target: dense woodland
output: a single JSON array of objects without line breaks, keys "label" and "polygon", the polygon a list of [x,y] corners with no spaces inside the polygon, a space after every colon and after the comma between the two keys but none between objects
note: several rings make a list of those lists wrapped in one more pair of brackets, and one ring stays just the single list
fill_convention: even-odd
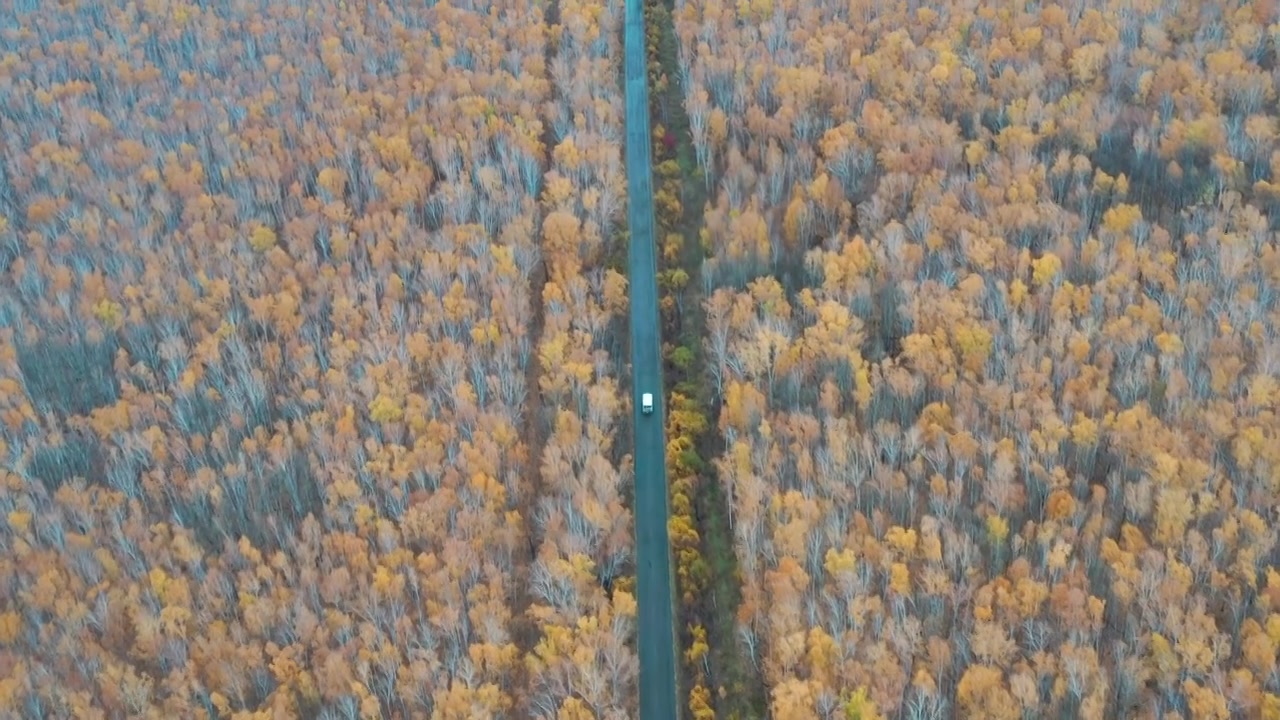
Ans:
[{"label": "dense woodland", "polygon": [[636,704],[629,473],[622,437],[629,404],[620,386],[626,279],[601,267],[625,209],[619,90],[621,2],[563,1],[554,25],[540,2],[478,3],[7,3],[0,19],[0,516],[0,715],[7,717],[626,718]]},{"label": "dense woodland", "polygon": [[729,498],[743,585],[738,641],[763,676],[774,718],[1280,717],[1280,579],[1276,524],[1280,483],[1280,251],[1275,230],[1280,170],[1276,100],[1278,19],[1274,2],[1165,2],[1138,0],[1015,3],[752,0],[677,0],[674,13],[691,134],[711,189],[704,225],[708,376],[720,397],[718,478]]},{"label": "dense woodland", "polygon": [[[0,717],[38,718],[627,718],[635,713],[637,688],[626,323],[621,0],[434,2],[35,3],[10,1],[0,14]],[[677,164],[673,132],[657,131],[664,324],[704,316],[696,348],[667,348],[681,396],[668,400],[675,552],[691,716],[720,718],[737,693],[708,658],[732,651],[759,677],[770,718],[1280,717],[1280,377],[1280,156],[1275,3],[1085,0],[1061,4],[848,0],[675,0],[668,15],[679,57],[674,77],[651,65],[657,103],[672,86],[682,95],[697,172]],[[715,558],[699,538],[708,485],[724,496],[742,592],[732,638],[707,654]],[[682,224],[702,191],[701,262],[680,271]]]}]

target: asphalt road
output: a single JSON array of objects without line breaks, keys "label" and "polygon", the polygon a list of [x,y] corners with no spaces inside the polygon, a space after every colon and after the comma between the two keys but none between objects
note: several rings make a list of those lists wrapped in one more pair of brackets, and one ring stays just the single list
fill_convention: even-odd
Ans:
[{"label": "asphalt road", "polygon": [[[665,415],[656,275],[657,271],[645,33],[643,0],[625,0],[624,48],[625,52],[626,163],[629,193],[629,273],[633,392],[635,496],[633,502],[636,538],[639,668],[639,720],[676,720],[678,714],[672,568],[668,526],[669,513],[664,430]],[[641,414],[641,394],[647,392],[654,394],[654,413]]]}]

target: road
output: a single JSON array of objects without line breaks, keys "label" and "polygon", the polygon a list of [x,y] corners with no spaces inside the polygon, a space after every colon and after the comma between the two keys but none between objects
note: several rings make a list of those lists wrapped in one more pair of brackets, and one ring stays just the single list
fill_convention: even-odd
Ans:
[{"label": "road", "polygon": [[[669,512],[664,430],[665,413],[657,287],[657,270],[648,88],[643,0],[625,0],[624,50],[625,54],[626,165],[629,191],[629,271],[634,423],[635,496],[633,505],[636,536],[640,714],[638,720],[676,720],[678,713],[672,567],[668,527]],[[655,411],[649,415],[640,414],[640,395],[646,391],[654,394]]]}]

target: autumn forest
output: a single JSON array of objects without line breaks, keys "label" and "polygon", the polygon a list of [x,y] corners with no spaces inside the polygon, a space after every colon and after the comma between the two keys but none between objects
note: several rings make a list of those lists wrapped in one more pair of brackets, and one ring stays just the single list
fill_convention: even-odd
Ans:
[{"label": "autumn forest", "polygon": [[[307,0],[0,1],[0,718],[622,719],[636,717],[639,691],[632,400],[621,0]],[[1280,10],[1274,0],[1028,0],[645,0],[661,322],[666,440],[681,709],[687,719],[1280,718]]]}]

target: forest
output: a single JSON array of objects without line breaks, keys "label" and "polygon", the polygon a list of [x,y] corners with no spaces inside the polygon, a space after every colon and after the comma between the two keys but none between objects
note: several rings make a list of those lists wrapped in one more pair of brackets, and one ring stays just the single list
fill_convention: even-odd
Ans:
[{"label": "forest", "polygon": [[[637,715],[637,653],[622,61],[622,0],[437,0],[428,3],[232,0],[53,3],[7,0],[0,16],[0,718],[624,719]],[[1173,1],[647,0],[670,498],[683,706],[688,719],[1280,718],[1280,62],[1280,13],[1274,0]]]},{"label": "forest", "polygon": [[411,4],[403,9],[345,2],[75,3],[0,12],[0,111],[5,118],[0,183],[0,507],[0,713],[7,717],[306,718],[626,718],[635,701],[634,600],[626,584],[632,561],[620,376],[617,322],[626,308],[625,279],[602,266],[625,210],[616,73],[620,4],[562,2],[554,25],[539,4],[517,0],[500,4]]},{"label": "forest", "polygon": [[706,375],[719,401],[715,474],[726,495],[743,588],[736,637],[767,688],[769,717],[1000,718],[1280,717],[1280,580],[1276,525],[1280,479],[1280,305],[1276,52],[1280,27],[1274,2],[1167,3],[1136,0],[1013,3],[822,2],[685,0],[672,11],[692,144],[711,184],[703,224]]}]

